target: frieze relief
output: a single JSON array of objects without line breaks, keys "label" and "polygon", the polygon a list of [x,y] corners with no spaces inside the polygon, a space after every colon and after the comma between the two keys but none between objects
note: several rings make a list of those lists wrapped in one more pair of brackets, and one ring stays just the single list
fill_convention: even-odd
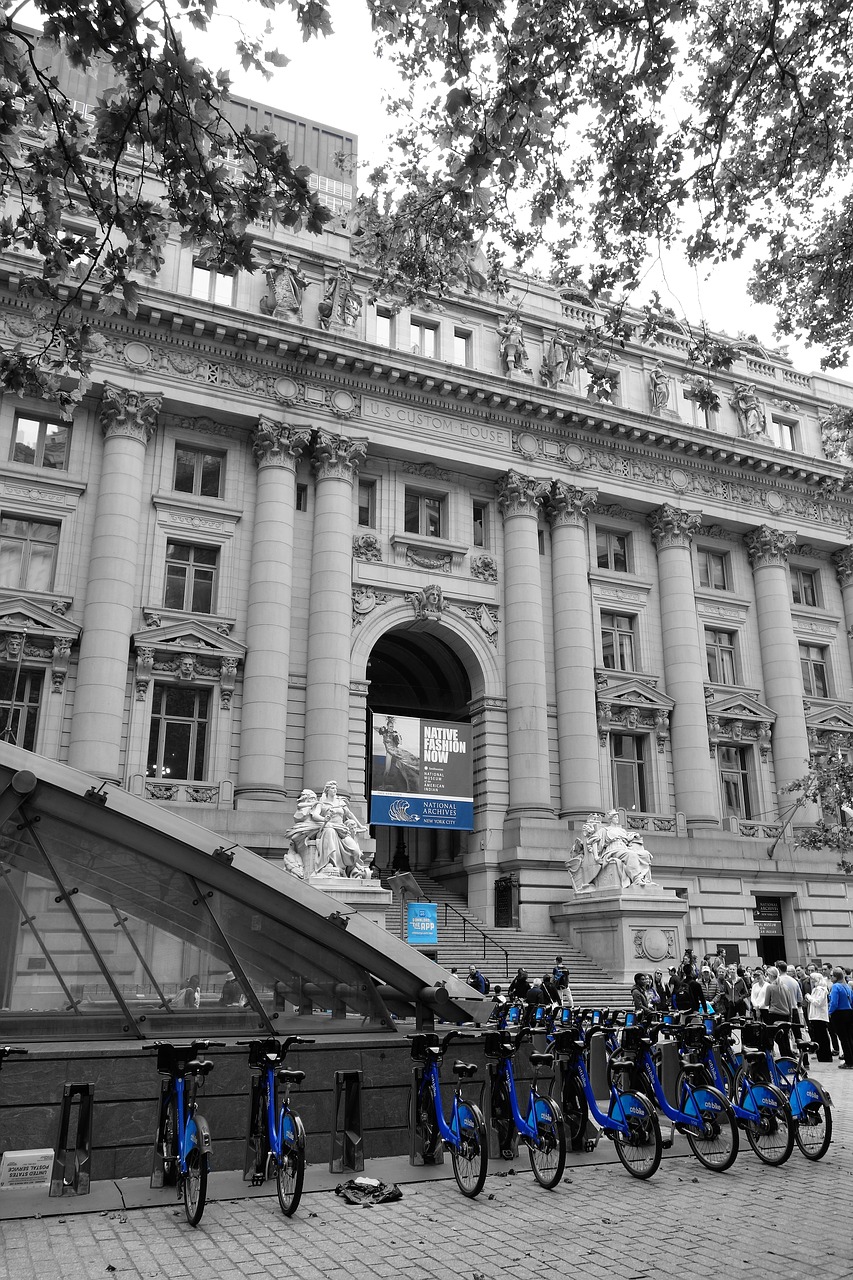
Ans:
[{"label": "frieze relief", "polygon": [[471,560],[471,576],[487,583],[496,584],[498,580],[498,575],[497,564],[495,560],[492,556],[484,554]]},{"label": "frieze relief", "polygon": [[352,592],[352,624],[353,628],[360,626],[364,621],[378,606],[386,603],[391,597],[385,593],[375,592],[371,587],[360,587]]},{"label": "frieze relief", "polygon": [[381,562],[382,554],[378,538],[372,534],[353,536],[353,555],[355,559],[365,562]]}]

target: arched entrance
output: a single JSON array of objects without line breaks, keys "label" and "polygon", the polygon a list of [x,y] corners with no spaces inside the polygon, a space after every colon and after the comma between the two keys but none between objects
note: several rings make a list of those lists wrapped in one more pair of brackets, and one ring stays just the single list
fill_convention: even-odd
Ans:
[{"label": "arched entrance", "polygon": [[[368,694],[368,714],[420,717],[462,723],[470,723],[471,682],[464,665],[452,648],[433,631],[408,627],[387,631],[372,648],[367,664]],[[468,832],[378,826],[374,829],[376,841],[376,863],[382,869],[390,867],[430,873],[448,871],[458,862],[467,845]],[[368,723],[367,741],[371,737]]]}]

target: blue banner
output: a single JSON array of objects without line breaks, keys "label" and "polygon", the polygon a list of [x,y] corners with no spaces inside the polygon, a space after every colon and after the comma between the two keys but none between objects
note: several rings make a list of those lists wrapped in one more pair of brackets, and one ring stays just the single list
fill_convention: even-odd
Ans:
[{"label": "blue banner", "polygon": [[370,823],[378,825],[472,830],[474,826],[472,737],[470,724],[374,713],[372,724],[372,753]]},{"label": "blue banner", "polygon": [[411,945],[425,945],[438,946],[437,904],[410,900],[407,904],[407,942]]},{"label": "blue banner", "polygon": [[437,798],[419,795],[398,796],[373,792],[371,799],[370,822],[377,825],[400,826],[420,826],[434,828],[442,827],[465,830],[472,830],[474,825],[473,800],[448,797]]}]

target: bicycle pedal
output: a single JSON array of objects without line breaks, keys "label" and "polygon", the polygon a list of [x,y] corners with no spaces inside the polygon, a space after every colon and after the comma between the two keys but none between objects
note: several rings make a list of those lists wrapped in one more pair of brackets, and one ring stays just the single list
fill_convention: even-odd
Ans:
[{"label": "bicycle pedal", "polygon": [[257,1187],[263,1186],[266,1180],[264,1173],[253,1173],[250,1186]]},{"label": "bicycle pedal", "polygon": [[668,1150],[672,1148],[673,1144],[673,1138],[662,1138],[662,1149]]}]

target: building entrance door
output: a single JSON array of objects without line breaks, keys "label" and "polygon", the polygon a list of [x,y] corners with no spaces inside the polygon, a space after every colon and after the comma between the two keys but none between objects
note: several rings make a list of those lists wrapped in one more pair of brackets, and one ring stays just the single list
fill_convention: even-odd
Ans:
[{"label": "building entrance door", "polygon": [[758,948],[759,956],[764,964],[772,964],[778,961],[787,959],[782,914],[782,906],[780,897],[762,897],[756,897],[756,905],[752,912],[759,931]]}]

